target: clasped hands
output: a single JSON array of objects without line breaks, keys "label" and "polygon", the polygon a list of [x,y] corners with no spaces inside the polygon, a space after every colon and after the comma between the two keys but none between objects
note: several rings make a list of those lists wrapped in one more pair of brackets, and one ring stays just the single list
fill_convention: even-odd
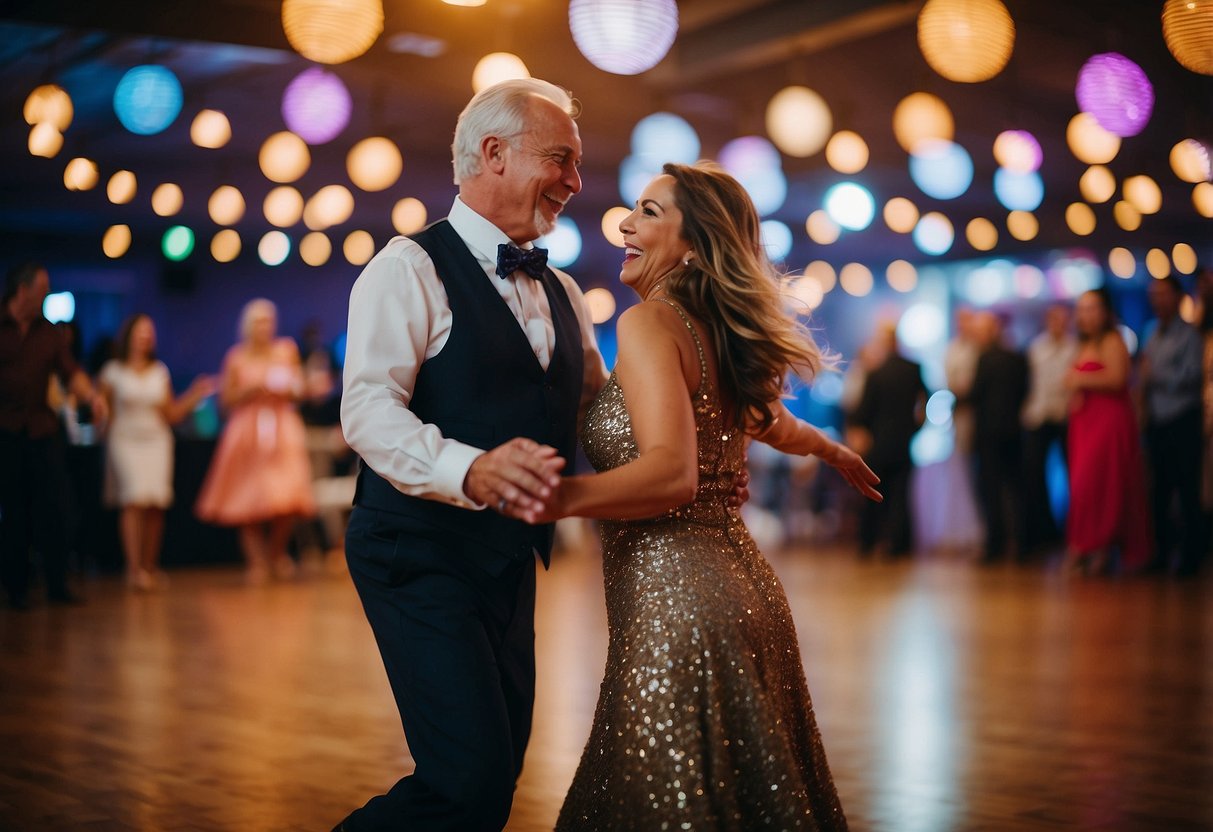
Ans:
[{"label": "clasped hands", "polygon": [[[472,463],[464,480],[464,493],[474,502],[492,507],[501,514],[531,523],[551,522],[565,515],[561,502],[561,472],[567,463],[554,448],[519,436],[483,454]],[[731,507],[738,507],[748,500],[749,472],[743,468],[736,481],[733,493],[726,501]]]}]

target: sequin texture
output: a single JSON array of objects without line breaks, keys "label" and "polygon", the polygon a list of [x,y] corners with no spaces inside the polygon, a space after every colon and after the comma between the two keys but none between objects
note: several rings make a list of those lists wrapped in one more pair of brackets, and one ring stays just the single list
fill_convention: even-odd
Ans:
[{"label": "sequin texture", "polygon": [[[699,482],[695,500],[654,519],[601,524],[609,639],[607,664],[591,733],[556,827],[571,832],[594,830],[841,830],[847,825],[828,767],[801,664],[794,626],[782,586],[755,545],[739,515],[724,504],[743,463],[744,437],[729,429],[706,370],[703,347],[687,319],[699,350],[703,382],[693,398],[698,445]],[[587,413],[582,435],[588,460],[601,472],[635,460],[637,453],[622,389],[613,375]]]}]

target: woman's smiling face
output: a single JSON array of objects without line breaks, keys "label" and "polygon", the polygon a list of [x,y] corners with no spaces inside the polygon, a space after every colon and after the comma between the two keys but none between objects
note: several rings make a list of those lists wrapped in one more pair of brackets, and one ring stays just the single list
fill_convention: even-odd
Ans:
[{"label": "woman's smiling face", "polygon": [[619,225],[625,241],[625,255],[620,274],[621,281],[643,297],[665,276],[680,265],[690,253],[690,244],[682,237],[683,215],[675,203],[675,179],[671,176],[663,174],[653,179],[644,189],[635,208]]}]

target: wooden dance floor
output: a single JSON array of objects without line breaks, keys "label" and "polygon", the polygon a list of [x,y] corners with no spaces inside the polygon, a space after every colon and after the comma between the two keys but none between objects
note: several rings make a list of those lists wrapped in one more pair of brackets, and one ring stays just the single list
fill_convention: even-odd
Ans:
[{"label": "wooden dance floor", "polygon": [[[861,562],[844,550],[798,550],[772,558],[791,599],[816,710],[844,807],[854,829],[900,832],[963,830],[1213,830],[1213,583],[1201,582],[1068,580],[1039,566],[983,568],[948,557],[899,563]],[[387,787],[411,766],[379,659],[348,576],[316,573],[287,584],[245,588],[236,569],[176,571],[166,592],[130,595],[115,578],[87,583],[87,606],[0,613],[0,830],[326,830],[358,803]],[[597,555],[572,550],[540,578],[537,629],[539,681],[535,731],[509,826],[515,832],[551,829],[588,731],[605,655],[605,614]]]}]

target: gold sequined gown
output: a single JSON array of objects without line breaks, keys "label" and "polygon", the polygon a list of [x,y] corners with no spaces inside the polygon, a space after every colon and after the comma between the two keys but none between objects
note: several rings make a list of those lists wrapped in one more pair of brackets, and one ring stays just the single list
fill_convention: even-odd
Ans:
[{"label": "gold sequined gown", "polygon": [[[800,658],[794,626],[781,584],[757,548],[737,513],[724,504],[743,463],[744,437],[726,427],[719,400],[704,366],[703,348],[697,336],[703,380],[693,399],[698,443],[699,485],[694,501],[655,519],[602,523],[604,575],[609,634],[607,664],[590,736],[560,815],[556,830],[721,830],[846,829],[846,825],[816,724]],[[598,472],[620,466],[638,456],[623,393],[613,375],[587,413],[582,436],[588,458]]]}]

